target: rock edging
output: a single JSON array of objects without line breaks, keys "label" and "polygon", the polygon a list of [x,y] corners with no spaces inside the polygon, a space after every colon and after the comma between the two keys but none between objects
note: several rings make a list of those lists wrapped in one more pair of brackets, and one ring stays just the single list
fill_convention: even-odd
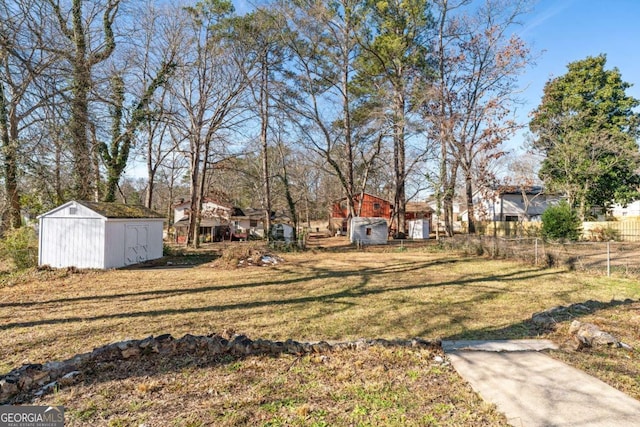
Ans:
[{"label": "rock edging", "polygon": [[[557,323],[573,319],[581,315],[587,314],[601,308],[633,303],[633,299],[627,299],[623,300],[612,300],[607,304],[597,301],[590,300],[583,303],[576,303],[567,307],[563,306],[558,306],[532,315],[531,321],[539,328],[546,331],[554,330]],[[596,325],[589,323],[583,323],[577,320],[573,320],[569,329],[569,334],[574,342],[574,350],[578,351],[584,348],[595,346],[613,346],[619,348],[632,349],[632,347],[620,341],[611,334],[601,330]]]},{"label": "rock edging", "polygon": [[127,340],[98,347],[91,352],[79,354],[63,361],[54,361],[41,364],[26,364],[0,376],[0,404],[7,403],[12,398],[18,395],[26,395],[41,396],[61,387],[72,385],[80,381],[86,366],[97,363],[103,363],[142,357],[155,354],[169,356],[177,356],[187,354],[231,355],[238,357],[253,355],[266,355],[289,354],[299,356],[343,350],[364,350],[373,346],[423,348],[440,347],[440,341],[433,342],[417,338],[409,340],[362,339],[354,341],[331,343],[325,341],[315,342],[298,342],[291,339],[284,341],[275,341],[260,339],[252,340],[245,335],[235,334],[227,338],[217,334],[203,336],[187,334],[177,340],[168,333],[156,337],[152,336],[138,340]]},{"label": "rock edging", "polygon": [[598,301],[590,300],[583,303],[575,303],[568,306],[557,306],[544,311],[532,314],[531,320],[535,325],[544,330],[554,330],[556,324],[568,320],[574,319],[579,316],[587,314],[603,308],[632,303],[635,301],[631,299],[613,300],[609,303],[603,303]]}]

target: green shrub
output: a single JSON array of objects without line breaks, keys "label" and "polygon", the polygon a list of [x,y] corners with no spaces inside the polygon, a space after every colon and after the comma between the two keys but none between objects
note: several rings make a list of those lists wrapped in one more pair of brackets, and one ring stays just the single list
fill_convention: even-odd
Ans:
[{"label": "green shrub", "polygon": [[547,208],[542,215],[542,227],[541,232],[544,238],[550,240],[567,240],[574,241],[578,240],[581,234],[581,222],[577,215],[566,201],[561,201],[558,205]]},{"label": "green shrub", "polygon": [[24,269],[37,266],[38,256],[38,243],[35,231],[29,227],[22,227],[17,229],[13,229],[6,232],[0,244],[0,255],[4,258],[12,260],[17,269]]}]

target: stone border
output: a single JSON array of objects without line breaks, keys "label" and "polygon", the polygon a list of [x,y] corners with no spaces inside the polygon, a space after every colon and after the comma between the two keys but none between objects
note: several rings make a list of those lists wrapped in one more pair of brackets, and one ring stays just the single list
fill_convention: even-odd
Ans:
[{"label": "stone border", "polygon": [[187,334],[177,340],[168,333],[156,337],[150,336],[140,340],[127,340],[98,347],[91,352],[79,354],[67,360],[47,362],[42,364],[26,364],[0,376],[0,404],[8,403],[10,399],[20,394],[25,395],[42,396],[59,388],[77,383],[81,380],[84,368],[92,364],[119,361],[156,354],[168,356],[178,356],[187,354],[230,355],[237,357],[243,357],[251,355],[269,355],[288,354],[299,356],[343,350],[364,350],[372,346],[422,348],[440,348],[440,341],[429,341],[418,338],[408,340],[362,339],[354,341],[331,343],[325,341],[315,342],[298,342],[290,339],[284,342],[259,339],[253,340],[244,335],[235,334],[227,339],[217,334],[202,336]]},{"label": "stone border", "polygon": [[568,306],[557,306],[541,312],[535,313],[531,316],[531,321],[536,325],[544,330],[554,330],[556,324],[565,321],[574,319],[580,316],[595,312],[600,309],[634,303],[635,301],[631,299],[619,300],[612,299],[609,303],[605,303],[593,300],[589,300],[583,303],[575,303]]}]

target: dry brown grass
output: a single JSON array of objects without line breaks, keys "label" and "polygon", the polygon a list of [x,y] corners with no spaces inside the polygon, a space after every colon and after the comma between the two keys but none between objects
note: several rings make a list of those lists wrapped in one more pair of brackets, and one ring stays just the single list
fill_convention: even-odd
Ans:
[{"label": "dry brown grass", "polygon": [[210,360],[203,358],[184,360],[149,358],[140,363],[124,362],[118,365],[104,365],[97,367],[80,386],[65,389],[34,403],[64,405],[67,409],[69,426],[97,425],[196,426],[206,425],[227,426],[243,425],[252,426],[331,426],[354,425],[420,426],[431,425],[458,426],[507,426],[504,418],[483,401],[455,374],[450,366],[441,364],[436,357],[442,354],[436,350],[412,350],[375,347],[365,351],[346,351],[298,358],[286,355],[276,358],[255,356],[244,359],[223,358]]},{"label": "dry brown grass", "polygon": [[632,347],[632,350],[612,347],[597,347],[584,349],[577,352],[573,350],[573,343],[567,341],[570,320],[562,323],[548,338],[562,344],[561,350],[550,354],[554,357],[562,360],[599,378],[614,387],[640,400],[640,302],[608,307],[580,318],[581,322],[593,323],[601,329],[612,334],[619,340]]},{"label": "dry brown grass", "polygon": [[[341,250],[334,248],[282,255],[287,262],[275,266],[225,269],[207,263],[189,268],[153,268],[94,272],[34,272],[0,290],[0,373],[25,363],[64,359],[107,343],[159,334],[207,334],[231,328],[252,338],[307,341],[367,338],[520,338],[538,335],[528,321],[532,313],[556,306],[591,300],[640,299],[638,282],[622,278],[610,279],[557,270],[546,270],[512,263],[431,251],[428,247],[396,247]],[[285,356],[275,359],[154,361],[149,367],[106,366],[87,377],[85,383],[45,398],[44,403],[60,402],[68,407],[72,424],[131,425],[147,420],[149,425],[160,425],[155,412],[173,417],[168,425],[250,424],[269,425],[428,424],[415,414],[435,416],[434,425],[490,425],[503,422],[499,415],[480,404],[475,395],[466,393],[457,376],[446,365],[431,376],[433,354],[378,349],[359,354],[331,354],[329,364]],[[612,370],[610,382],[627,384],[619,388],[638,396],[640,377],[628,365],[639,361],[639,351],[627,352],[612,349],[599,360],[622,359]],[[637,304],[620,306],[592,314],[622,324],[637,315]],[[639,348],[637,329],[619,326],[620,339]],[[574,355],[567,351],[563,356],[571,363],[590,363],[589,355]],[[373,397],[405,409],[398,412],[372,401]],[[631,374],[621,381],[620,370],[626,370]],[[360,357],[363,369],[352,367]],[[478,422],[464,421],[478,415]],[[563,338],[562,327],[555,339]],[[419,378],[413,383],[407,374]]]}]

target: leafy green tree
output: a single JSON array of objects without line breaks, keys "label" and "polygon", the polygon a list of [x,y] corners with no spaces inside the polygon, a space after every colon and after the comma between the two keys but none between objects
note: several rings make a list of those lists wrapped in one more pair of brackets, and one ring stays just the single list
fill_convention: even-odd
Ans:
[{"label": "leafy green tree", "polygon": [[607,207],[614,203],[627,204],[639,195],[637,190],[640,185],[640,156],[636,139],[640,134],[640,114],[633,110],[640,102],[624,92],[631,86],[623,81],[619,69],[605,70],[606,56],[602,55],[570,63],[567,74],[549,81],[545,87],[542,102],[534,112],[530,128],[536,137],[533,144],[545,157],[539,175],[549,189],[564,192],[570,205],[577,208],[579,217],[584,220],[592,207]]},{"label": "leafy green tree", "polygon": [[578,240],[580,236],[581,222],[576,213],[567,202],[563,200],[558,205],[547,208],[542,215],[542,234],[546,239],[557,240],[567,240],[574,241]]}]

